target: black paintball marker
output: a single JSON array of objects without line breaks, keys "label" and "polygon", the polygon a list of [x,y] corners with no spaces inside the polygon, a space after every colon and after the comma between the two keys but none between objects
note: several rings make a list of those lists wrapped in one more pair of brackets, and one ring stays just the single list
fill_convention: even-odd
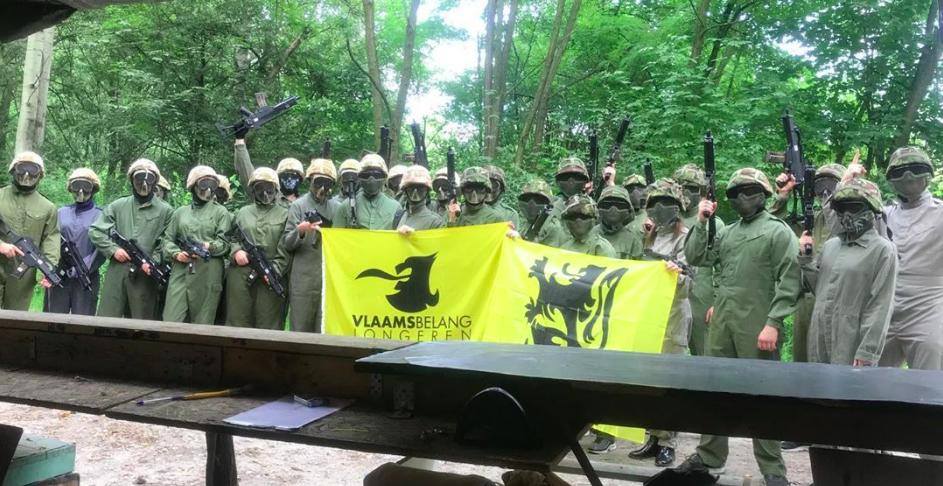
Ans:
[{"label": "black paintball marker", "polygon": [[392,147],[391,142],[390,131],[389,127],[383,125],[380,130],[380,145],[378,154],[382,157],[387,164],[391,163],[390,162]]},{"label": "black paintball marker", "polygon": [[414,163],[421,166],[428,168],[428,160],[425,143],[424,134],[421,130],[419,125],[416,121],[411,124],[411,131],[414,143]]},{"label": "black paintball marker", "polygon": [[[708,130],[705,135],[703,143],[704,147],[704,166],[705,176],[707,183],[707,199],[712,202],[716,202],[716,174],[714,144],[714,139],[710,130]],[[714,213],[710,213],[708,223],[708,249],[713,249],[714,243],[716,236],[716,217]],[[704,216],[708,216],[705,212]]]},{"label": "black paintball marker", "polygon": [[[320,223],[321,227],[326,227],[324,228],[332,227],[332,220],[325,217],[317,210],[310,210],[305,212],[303,216],[303,220],[309,223],[316,224]],[[356,227],[355,220],[352,223],[352,227]]]},{"label": "black paintball marker", "polygon": [[127,253],[131,260],[132,265],[130,271],[132,275],[136,273],[137,269],[146,264],[150,267],[150,272],[149,277],[153,279],[161,287],[165,287],[169,280],[171,271],[169,265],[159,265],[145,252],[141,248],[134,239],[128,239],[121,235],[115,228],[109,230],[108,236],[116,245]]},{"label": "black paintball marker", "polygon": [[[622,147],[631,127],[631,118],[627,116],[622,119],[622,120],[614,142],[606,161],[606,167],[614,167],[617,161],[621,159],[621,153]],[[608,177],[604,177],[602,184],[605,185],[609,183]]]},{"label": "black paintball marker", "polygon": [[273,106],[268,106],[264,104],[264,97],[257,96],[260,101],[258,111],[253,112],[244,107],[240,107],[239,112],[241,116],[240,120],[231,125],[224,125],[217,123],[216,126],[222,137],[228,139],[234,137],[236,134],[246,132],[251,129],[256,129],[270,122],[286,112],[289,109],[296,104],[299,99],[297,96],[292,96],[284,100]]},{"label": "black paintball marker", "polygon": [[42,252],[31,238],[18,235],[9,229],[6,229],[4,236],[7,241],[18,248],[22,253],[18,266],[14,269],[13,274],[16,278],[22,278],[30,268],[34,268],[41,272],[47,281],[56,287],[62,287],[62,280],[55,267],[45,257]]},{"label": "black paintball marker", "polygon": [[652,162],[650,160],[646,160],[643,165],[643,171],[646,185],[650,185],[654,184],[655,180],[655,176],[654,175]]},{"label": "black paintball marker", "polygon": [[682,269],[681,274],[693,277],[694,274],[692,268],[688,265],[675,258],[671,258],[667,255],[656,252],[650,249],[643,250],[643,255],[649,259],[654,260],[660,260],[673,263]]},{"label": "black paintball marker", "polygon": [[330,139],[326,139],[323,144],[320,153],[320,157],[326,159],[330,159],[332,152],[332,145]]},{"label": "black paintball marker", "polygon": [[539,235],[542,228],[548,219],[552,211],[552,204],[547,204],[537,217],[534,222],[522,235],[525,241],[529,241],[533,242]]},{"label": "black paintball marker", "polygon": [[597,199],[602,189],[602,179],[599,173],[599,158],[598,137],[595,130],[591,130],[588,135],[589,149],[589,172],[592,182],[593,192],[591,195],[594,200]]},{"label": "black paintball marker", "polygon": [[447,161],[446,168],[448,181],[449,199],[450,204],[457,201],[457,188],[455,187],[456,175],[455,159],[456,155],[453,148],[449,147],[447,154]]},{"label": "black paintball marker", "polygon": [[83,258],[79,253],[75,243],[62,237],[60,251],[60,261],[58,269],[58,273],[61,278],[67,278],[71,272],[74,279],[78,280],[86,290],[92,291],[92,282],[90,276],[90,272]]},{"label": "black paintball marker", "polygon": [[233,242],[239,243],[244,251],[248,254],[249,262],[251,269],[248,279],[250,285],[254,284],[261,276],[266,285],[277,295],[283,299],[287,296],[286,290],[279,274],[265,254],[264,250],[259,247],[252,241],[241,227],[237,226],[232,230]]},{"label": "black paintball marker", "polygon": [[[806,168],[806,163],[804,159],[800,132],[788,110],[786,110],[782,118],[787,144],[784,156],[784,171],[795,179],[796,186],[792,193],[793,201],[793,205],[790,218],[791,223],[796,223],[799,218],[799,195],[804,192]],[[777,181],[777,186],[782,187],[784,183]],[[810,185],[813,182],[809,180]]]},{"label": "black paintball marker", "polygon": [[190,261],[188,263],[188,269],[190,273],[194,273],[194,259],[201,259],[205,262],[207,262],[211,256],[207,248],[200,242],[196,241],[189,237],[176,236],[175,240],[175,244],[179,247],[181,251],[185,253],[190,257]]}]

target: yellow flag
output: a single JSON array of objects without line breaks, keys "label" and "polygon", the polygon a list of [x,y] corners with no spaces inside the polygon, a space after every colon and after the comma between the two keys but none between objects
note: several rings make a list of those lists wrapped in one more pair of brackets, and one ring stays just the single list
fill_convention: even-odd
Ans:
[{"label": "yellow flag", "polygon": [[[328,334],[414,341],[468,340],[550,345],[660,353],[677,280],[676,275],[666,269],[664,262],[627,261],[579,254],[507,237],[505,223],[416,232],[408,238],[392,231],[329,229],[322,230],[324,249],[324,329]],[[644,434],[636,429],[619,428],[606,431],[641,442]]]}]

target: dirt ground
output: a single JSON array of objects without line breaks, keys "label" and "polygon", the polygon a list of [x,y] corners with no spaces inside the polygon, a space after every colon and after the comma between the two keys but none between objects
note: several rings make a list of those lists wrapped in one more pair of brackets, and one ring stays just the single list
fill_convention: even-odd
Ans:
[{"label": "dirt ground", "polygon": [[[0,422],[23,427],[27,433],[40,434],[76,444],[77,457],[76,472],[80,473],[83,486],[113,486],[142,485],[165,486],[202,485],[205,459],[205,444],[203,435],[199,432],[114,420],[101,417],[12,404],[0,404]],[[235,443],[240,484],[244,486],[297,485],[358,485],[367,473],[385,462],[397,461],[400,457],[237,437]],[[727,472],[739,476],[760,477],[753,458],[750,441],[745,439],[732,439]],[[811,483],[808,453],[802,452],[784,452],[792,484],[805,485]],[[478,474],[498,481],[502,469],[451,463],[438,463],[436,470]],[[604,456],[591,456],[591,460],[631,463],[626,454],[635,444],[620,442],[616,450]],[[697,435],[682,434],[678,457],[679,462],[694,450],[697,443]],[[573,485],[588,485],[588,481],[580,476],[562,475]],[[605,485],[626,485],[637,484],[624,481],[604,480]]]}]

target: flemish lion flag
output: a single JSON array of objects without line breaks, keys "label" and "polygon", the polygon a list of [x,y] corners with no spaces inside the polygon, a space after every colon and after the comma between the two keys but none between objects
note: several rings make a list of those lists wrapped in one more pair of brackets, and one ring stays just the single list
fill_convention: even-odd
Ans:
[{"label": "flemish lion flag", "polygon": [[[552,345],[656,353],[660,352],[677,279],[661,262],[628,261],[591,256],[507,238],[504,223],[416,232],[408,238],[392,231],[324,229],[324,321],[327,334],[419,341],[444,340],[470,340]],[[641,431],[621,429],[615,435],[641,441]]]}]

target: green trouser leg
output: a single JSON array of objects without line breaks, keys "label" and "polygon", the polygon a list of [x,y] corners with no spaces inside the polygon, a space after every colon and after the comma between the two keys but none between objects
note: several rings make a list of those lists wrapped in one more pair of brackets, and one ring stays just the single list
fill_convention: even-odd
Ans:
[{"label": "green trouser leg", "polygon": [[250,287],[248,279],[251,270],[245,267],[230,267],[227,272],[226,283],[227,325],[277,330],[283,329],[284,311],[285,301],[277,296],[262,280],[256,280]]},{"label": "green trouser leg", "polygon": [[692,315],[691,334],[689,340],[689,347],[691,355],[700,356],[706,355],[706,342],[708,331],[708,327],[705,319],[707,311],[711,307],[711,302],[702,300],[695,297],[691,296],[689,300],[691,305]]},{"label": "green trouser leg", "polygon": [[159,289],[153,279],[139,271],[130,274],[130,264],[120,264],[111,260],[108,266],[102,287],[97,315],[107,317],[130,317],[135,319],[160,320],[160,315],[157,311],[157,305],[159,297]]},{"label": "green trouser leg", "polygon": [[807,291],[799,298],[794,316],[793,329],[793,362],[808,362],[808,333],[811,323],[812,314],[815,302],[814,295]]},{"label": "green trouser leg", "polygon": [[[6,273],[6,277],[2,291],[2,300],[0,308],[10,310],[28,311],[30,306],[36,281],[36,270],[31,268],[20,278],[13,277],[11,273]],[[4,265],[4,270],[13,267],[10,265]]]},{"label": "green trouser leg", "polygon": [[200,324],[214,324],[217,308],[222,291],[223,263],[220,258],[212,258],[207,262],[199,261],[194,263],[192,274],[187,264],[175,263],[171,275],[164,312],[164,320],[174,322],[186,322]]},{"label": "green trouser leg", "polygon": [[[737,332],[726,327],[718,325],[709,327],[708,340],[708,348],[709,356],[735,358],[779,360],[778,352],[762,352],[757,347],[757,333],[747,332]],[[777,440],[753,439],[754,455],[760,470],[765,475],[786,476],[786,470],[781,451],[781,442]],[[722,436],[702,435],[697,451],[706,466],[713,468],[719,468],[725,465],[729,452],[728,437]]]},{"label": "green trouser leg", "polygon": [[319,289],[305,291],[293,289],[290,292],[290,303],[289,312],[292,331],[301,332],[310,332],[321,333],[320,319],[321,305],[321,290]]}]

